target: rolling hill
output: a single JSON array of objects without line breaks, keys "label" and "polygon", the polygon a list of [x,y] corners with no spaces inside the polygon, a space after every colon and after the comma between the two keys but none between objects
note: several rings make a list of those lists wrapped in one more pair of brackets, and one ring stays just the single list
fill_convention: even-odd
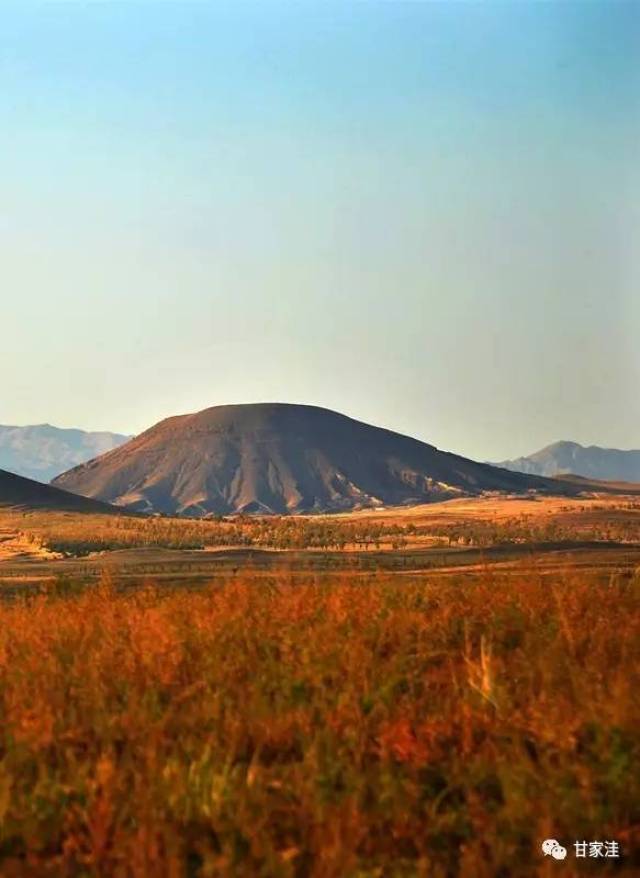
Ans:
[{"label": "rolling hill", "polygon": [[0,508],[43,509],[58,511],[87,512],[113,512],[114,510],[106,504],[93,499],[82,497],[54,487],[50,485],[46,485],[6,471],[0,470]]},{"label": "rolling hill", "polygon": [[576,493],[577,488],[511,472],[472,461],[395,432],[371,426],[326,409],[309,406],[273,403],[214,407],[198,413],[168,418],[124,445],[95,460],[78,466],[54,480],[55,486],[139,511],[200,516],[211,514],[334,511],[383,505],[415,504],[490,491],[515,492],[539,491]]},{"label": "rolling hill", "polygon": [[585,447],[577,443],[568,441],[558,441],[531,455],[495,464],[511,471],[549,477],[567,473],[593,479],[616,482],[640,483],[640,450],[623,450],[604,448],[596,446]]},{"label": "rolling hill", "polygon": [[0,425],[0,468],[42,482],[48,482],[57,475],[80,463],[85,462],[123,444],[131,437],[109,432],[88,432],[77,429],[63,429],[46,424],[29,426],[8,426]]}]

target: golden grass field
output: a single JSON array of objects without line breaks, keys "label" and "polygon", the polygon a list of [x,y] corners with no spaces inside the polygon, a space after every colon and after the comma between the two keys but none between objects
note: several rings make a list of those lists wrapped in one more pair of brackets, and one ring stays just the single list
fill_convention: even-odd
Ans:
[{"label": "golden grass field", "polygon": [[[0,539],[13,546],[0,565],[0,876],[136,876],[260,876],[264,878],[391,878],[409,876],[478,878],[625,873],[640,875],[640,506],[635,498],[476,502],[329,517],[203,522],[4,511],[0,517]],[[539,843],[549,836],[571,846],[574,840],[616,839],[623,849],[619,861],[544,858]]]}]

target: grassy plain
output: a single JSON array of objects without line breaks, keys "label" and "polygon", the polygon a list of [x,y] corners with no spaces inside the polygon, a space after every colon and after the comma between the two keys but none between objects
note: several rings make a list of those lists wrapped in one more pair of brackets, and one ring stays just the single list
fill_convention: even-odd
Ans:
[{"label": "grassy plain", "polygon": [[[0,876],[124,876],[259,876],[263,878],[374,878],[409,876],[480,878],[640,872],[640,506],[636,498],[575,500],[483,500],[327,517],[199,522],[5,511],[0,517],[0,532],[13,547],[0,566],[0,818]],[[553,861],[540,855],[540,840],[550,836],[562,841],[615,839],[623,846],[621,861]]]}]

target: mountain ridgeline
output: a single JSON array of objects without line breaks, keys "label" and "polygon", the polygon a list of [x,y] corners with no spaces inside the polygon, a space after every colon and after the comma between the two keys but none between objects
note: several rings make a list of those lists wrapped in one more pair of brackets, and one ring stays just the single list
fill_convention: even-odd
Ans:
[{"label": "mountain ridgeline", "polygon": [[[412,438],[362,423],[329,410],[311,406],[273,403],[214,407],[195,414],[168,418],[125,444],[56,478],[53,484],[61,488],[137,511],[199,516],[238,513],[292,513],[345,510],[386,505],[415,504],[493,491],[523,493],[532,490],[559,493],[559,485],[545,479],[514,473],[448,453]],[[560,489],[570,493],[577,489],[567,486]]]},{"label": "mountain ridgeline", "polygon": [[596,446],[585,447],[577,443],[568,441],[558,441],[531,455],[495,464],[511,471],[541,476],[550,477],[568,473],[586,478],[616,482],[640,483],[640,450],[623,450],[604,448]]},{"label": "mountain ridgeline", "polygon": [[0,425],[0,468],[37,481],[46,482],[75,465],[85,462],[126,442],[131,437],[107,432],[88,432],[77,429],[64,429],[45,424],[26,426],[10,426]]}]

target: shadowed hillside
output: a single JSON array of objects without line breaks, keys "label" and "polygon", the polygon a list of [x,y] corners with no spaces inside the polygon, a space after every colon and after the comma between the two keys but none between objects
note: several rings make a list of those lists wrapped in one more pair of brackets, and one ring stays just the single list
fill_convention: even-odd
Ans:
[{"label": "shadowed hillside", "polygon": [[284,513],[420,503],[489,491],[524,492],[531,490],[576,492],[576,487],[560,486],[543,479],[516,474],[441,451],[432,446],[388,430],[377,428],[322,408],[278,403],[214,407],[195,414],[168,418],[120,448],[58,477],[53,484],[74,492],[138,510],[197,515],[242,512]]},{"label": "shadowed hillside", "polygon": [[32,509],[48,509],[56,511],[97,512],[106,512],[110,509],[107,504],[90,499],[7,472],[0,470],[0,508],[13,507]]}]

